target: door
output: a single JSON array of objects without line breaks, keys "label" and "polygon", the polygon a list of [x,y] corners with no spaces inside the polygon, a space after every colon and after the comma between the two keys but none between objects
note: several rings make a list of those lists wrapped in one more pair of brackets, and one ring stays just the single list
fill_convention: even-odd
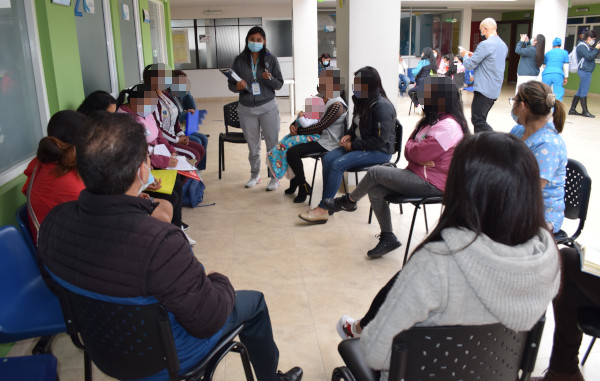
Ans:
[{"label": "door", "polygon": [[165,28],[164,7],[162,3],[155,0],[149,0],[149,6],[150,26],[152,50],[153,63],[168,63],[166,52],[166,35]]},{"label": "door", "polygon": [[518,42],[519,42],[521,34],[527,34],[531,39],[531,32],[532,20],[526,21],[516,21],[498,22],[498,34],[500,37],[506,44],[508,48],[508,53],[505,71],[505,81],[508,83],[516,83],[517,79],[517,69],[520,57],[515,51]]},{"label": "door", "polygon": [[140,68],[143,68],[143,62],[140,61],[140,56],[138,50],[138,39],[140,38],[139,27],[139,17],[136,17],[137,13],[134,7],[134,0],[118,0],[119,12],[119,23],[121,46],[123,61],[125,87],[131,87],[141,82],[141,72]]}]

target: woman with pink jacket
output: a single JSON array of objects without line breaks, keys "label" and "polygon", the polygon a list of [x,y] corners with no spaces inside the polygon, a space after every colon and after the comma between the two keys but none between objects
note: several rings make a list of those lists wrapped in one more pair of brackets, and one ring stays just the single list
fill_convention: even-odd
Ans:
[{"label": "woman with pink jacket", "polygon": [[352,193],[333,199],[324,199],[324,205],[332,212],[357,210],[356,202],[368,194],[372,207],[381,229],[379,242],[375,248],[366,253],[371,258],[378,258],[401,246],[393,231],[389,206],[385,197],[391,194],[400,194],[406,196],[420,197],[441,196],[444,190],[452,156],[455,148],[463,137],[470,134],[465,117],[457,88],[449,77],[429,77],[425,79],[424,94],[419,94],[419,98],[423,99],[424,114],[406,143],[404,155],[409,165],[404,169],[386,166],[376,166],[371,168]]}]

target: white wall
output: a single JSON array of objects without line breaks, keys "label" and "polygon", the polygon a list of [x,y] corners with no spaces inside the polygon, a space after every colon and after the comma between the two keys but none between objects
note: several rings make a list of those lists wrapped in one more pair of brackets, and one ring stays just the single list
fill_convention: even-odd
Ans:
[{"label": "white wall", "polygon": [[316,93],[316,86],[318,82],[318,68],[316,59],[319,55],[318,49],[317,2],[313,0],[292,0],[293,16],[292,30],[294,63],[295,99],[296,109],[304,109],[305,98]]},{"label": "white wall", "polygon": [[560,37],[564,45],[564,43],[569,3],[569,0],[535,0],[535,6],[532,30],[532,35],[542,34],[545,36],[546,40],[545,48],[546,52],[552,49],[552,42],[555,37]]}]

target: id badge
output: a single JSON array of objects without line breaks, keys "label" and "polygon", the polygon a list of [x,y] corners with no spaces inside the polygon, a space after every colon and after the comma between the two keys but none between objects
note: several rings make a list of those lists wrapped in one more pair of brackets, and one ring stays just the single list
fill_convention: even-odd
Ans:
[{"label": "id badge", "polygon": [[253,82],[252,85],[252,93],[254,96],[262,94],[261,93],[260,86],[258,82]]}]

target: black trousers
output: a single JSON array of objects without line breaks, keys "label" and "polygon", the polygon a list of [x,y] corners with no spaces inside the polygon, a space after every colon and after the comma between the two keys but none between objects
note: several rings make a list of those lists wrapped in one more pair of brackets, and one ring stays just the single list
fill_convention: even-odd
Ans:
[{"label": "black trousers", "polygon": [[496,100],[488,98],[479,92],[476,91],[475,90],[471,108],[472,114],[471,120],[474,127],[474,132],[476,133],[486,131],[493,131],[493,128],[488,124],[486,120],[489,112]]},{"label": "black trousers", "polygon": [[327,152],[327,150],[320,145],[317,141],[299,144],[288,149],[286,155],[289,167],[293,170],[295,175],[295,179],[298,184],[302,184],[306,182],[304,170],[303,165],[301,158],[307,154],[316,153]]},{"label": "black trousers", "polygon": [[593,307],[600,308],[600,278],[581,271],[579,255],[575,249],[563,247],[560,251],[563,262],[562,283],[562,288],[553,302],[555,325],[553,346],[550,361],[550,369],[560,373],[571,374],[579,371],[578,361],[578,354],[582,339],[582,334],[577,325],[577,319],[578,309],[582,307]]},{"label": "black trousers", "polygon": [[172,204],[173,208],[173,215],[171,223],[178,227],[182,227],[182,186],[181,175],[178,174],[175,183],[173,191],[171,194],[166,194],[157,192],[153,192],[149,191],[147,192],[151,197],[161,199],[168,200]]}]

